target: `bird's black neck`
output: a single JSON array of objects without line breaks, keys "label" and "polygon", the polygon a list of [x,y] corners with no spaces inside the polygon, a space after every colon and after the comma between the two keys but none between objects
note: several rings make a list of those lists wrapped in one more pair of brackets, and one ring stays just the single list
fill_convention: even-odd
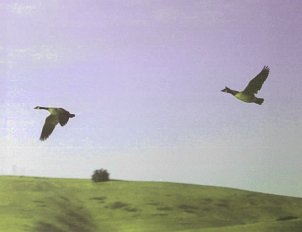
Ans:
[{"label": "bird's black neck", "polygon": [[39,109],[49,110],[48,109],[50,108],[46,107],[39,107]]},{"label": "bird's black neck", "polygon": [[238,91],[230,89],[229,88],[227,92],[233,95],[235,95],[239,92]]}]

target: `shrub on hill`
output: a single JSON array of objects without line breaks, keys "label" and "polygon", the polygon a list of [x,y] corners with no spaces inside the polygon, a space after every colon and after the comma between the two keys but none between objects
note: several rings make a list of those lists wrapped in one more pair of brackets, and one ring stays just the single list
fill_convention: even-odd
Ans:
[{"label": "shrub on hill", "polygon": [[109,181],[109,174],[107,170],[105,169],[98,169],[100,170],[95,170],[91,178],[93,180],[91,181],[98,182],[102,182]]}]

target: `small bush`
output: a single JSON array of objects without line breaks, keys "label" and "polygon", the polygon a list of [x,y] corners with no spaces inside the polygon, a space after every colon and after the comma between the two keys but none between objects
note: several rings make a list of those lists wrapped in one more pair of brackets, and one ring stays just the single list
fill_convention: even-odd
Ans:
[{"label": "small bush", "polygon": [[95,170],[91,178],[93,180],[91,181],[98,182],[102,182],[109,181],[109,174],[107,170],[105,169],[98,169],[100,170]]}]

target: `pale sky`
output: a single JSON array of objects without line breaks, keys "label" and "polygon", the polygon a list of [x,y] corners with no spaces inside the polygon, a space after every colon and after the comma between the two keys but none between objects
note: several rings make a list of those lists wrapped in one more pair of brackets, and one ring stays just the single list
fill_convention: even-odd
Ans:
[{"label": "pale sky", "polygon": [[[5,0],[0,2],[0,174],[32,175],[37,176],[89,178],[95,169],[106,168],[114,179],[180,182],[230,187],[256,191],[302,197],[302,183],[300,179],[302,172],[302,84],[301,80],[302,72],[302,2],[297,0],[230,0],[157,0],[64,0],[33,0],[23,1]],[[241,91],[250,80],[260,72],[264,65],[268,65],[271,71],[267,80],[257,96],[265,99],[262,106],[244,103],[220,91],[226,86]],[[50,138],[44,142],[38,141],[47,112],[33,109],[36,105],[62,107],[77,115],[64,127],[57,126]]]}]

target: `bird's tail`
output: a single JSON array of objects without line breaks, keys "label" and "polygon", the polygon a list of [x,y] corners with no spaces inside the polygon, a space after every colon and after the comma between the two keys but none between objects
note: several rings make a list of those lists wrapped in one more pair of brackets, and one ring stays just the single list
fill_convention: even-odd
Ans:
[{"label": "bird's tail", "polygon": [[69,117],[71,118],[75,117],[75,114],[70,114]]},{"label": "bird's tail", "polygon": [[257,104],[261,105],[264,101],[264,99],[262,98],[257,98],[255,102]]}]

